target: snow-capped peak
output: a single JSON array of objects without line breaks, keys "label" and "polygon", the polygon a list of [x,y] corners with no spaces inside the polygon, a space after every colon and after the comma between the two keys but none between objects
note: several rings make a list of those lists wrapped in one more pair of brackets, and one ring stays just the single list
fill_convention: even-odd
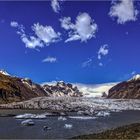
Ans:
[{"label": "snow-capped peak", "polygon": [[129,80],[140,80],[140,74],[136,74],[138,75],[134,75],[132,78],[132,79]]},{"label": "snow-capped peak", "polygon": [[0,70],[0,73],[4,75],[10,76],[10,74],[4,70]]}]

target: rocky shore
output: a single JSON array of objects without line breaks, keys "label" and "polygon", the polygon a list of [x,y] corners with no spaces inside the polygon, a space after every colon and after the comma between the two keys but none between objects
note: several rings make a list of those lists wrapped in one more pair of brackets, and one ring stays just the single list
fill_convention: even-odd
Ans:
[{"label": "rocky shore", "polygon": [[127,125],[120,127],[117,128],[112,130],[107,130],[103,132],[99,133],[91,134],[87,135],[83,135],[71,138],[74,139],[138,139],[136,140],[140,139],[140,123],[135,123],[133,124]]}]

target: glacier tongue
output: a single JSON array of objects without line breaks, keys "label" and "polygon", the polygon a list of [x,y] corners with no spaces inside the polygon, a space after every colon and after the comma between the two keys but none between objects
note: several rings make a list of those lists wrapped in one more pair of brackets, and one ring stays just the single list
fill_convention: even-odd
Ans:
[{"label": "glacier tongue", "polygon": [[118,83],[106,83],[102,84],[96,84],[92,85],[84,84],[75,84],[82,93],[83,91],[83,96],[86,97],[101,97],[103,94],[104,93],[108,94],[109,89],[116,85]]}]

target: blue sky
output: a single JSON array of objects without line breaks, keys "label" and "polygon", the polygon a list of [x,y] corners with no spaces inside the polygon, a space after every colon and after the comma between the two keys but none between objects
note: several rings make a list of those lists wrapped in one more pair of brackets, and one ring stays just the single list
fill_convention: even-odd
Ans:
[{"label": "blue sky", "polygon": [[140,73],[139,65],[140,55],[140,35],[139,37],[140,29],[140,5],[138,1],[124,0],[114,2],[112,1],[62,1],[52,0],[54,1],[32,2],[0,2],[0,53],[1,51],[0,60],[0,68],[5,70],[12,74],[22,77],[29,77],[34,81],[40,83],[47,81],[47,82],[55,80],[63,80],[67,82],[78,83],[85,83],[89,84],[111,82],[126,80],[136,73]]}]

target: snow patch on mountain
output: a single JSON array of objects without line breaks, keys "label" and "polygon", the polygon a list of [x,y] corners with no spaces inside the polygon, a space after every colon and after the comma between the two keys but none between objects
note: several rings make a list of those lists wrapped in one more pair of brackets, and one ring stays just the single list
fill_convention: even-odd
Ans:
[{"label": "snow patch on mountain", "polygon": [[0,70],[0,73],[7,76],[11,76],[10,75],[7,71],[3,70]]},{"label": "snow patch on mountain", "polygon": [[140,74],[136,74],[138,75],[134,75],[129,81],[133,80],[137,81],[135,80],[140,80]]}]

